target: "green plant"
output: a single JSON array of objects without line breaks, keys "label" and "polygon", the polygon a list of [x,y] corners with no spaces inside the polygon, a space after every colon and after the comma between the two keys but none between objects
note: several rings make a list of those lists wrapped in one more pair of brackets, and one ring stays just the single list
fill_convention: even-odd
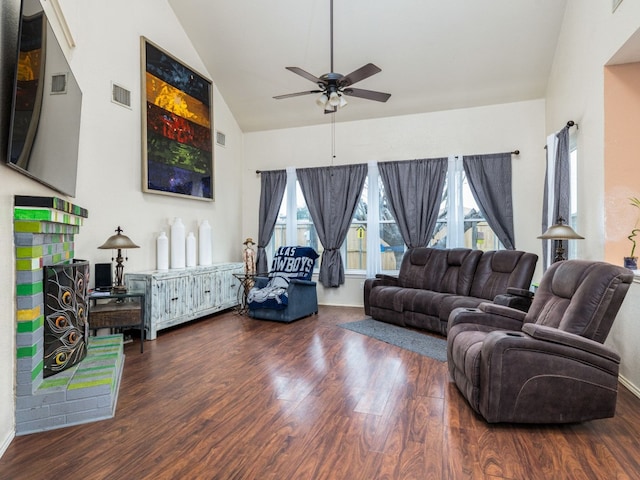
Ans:
[{"label": "green plant", "polygon": [[[635,238],[638,232],[640,232],[640,228],[636,228],[637,226],[637,219],[636,223],[630,234],[627,238],[631,241],[633,245],[631,250],[630,257],[634,257],[636,246],[636,242]],[[632,197],[628,199],[632,202],[629,203],[640,210],[640,200],[636,197]]]}]

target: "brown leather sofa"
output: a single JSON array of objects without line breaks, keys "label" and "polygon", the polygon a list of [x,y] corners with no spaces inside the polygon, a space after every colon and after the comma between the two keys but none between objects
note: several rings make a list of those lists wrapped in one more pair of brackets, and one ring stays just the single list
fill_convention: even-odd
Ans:
[{"label": "brown leather sofa", "polygon": [[364,299],[365,313],[375,319],[393,324],[428,330],[446,335],[449,315],[456,307],[475,307],[483,302],[492,301],[498,296],[501,304],[519,307],[526,310],[530,303],[530,286],[538,257],[534,254],[515,250],[493,251],[483,251],[459,248],[449,249],[425,248],[414,248],[405,253],[398,276],[379,275],[364,282]]},{"label": "brown leather sofa", "polygon": [[633,272],[607,263],[578,260],[556,262],[545,272],[528,313],[493,304],[482,304],[476,309],[458,308],[451,313],[447,346],[449,372],[459,390],[473,409],[489,422],[543,423],[566,423],[611,417],[615,414],[620,356],[603,344],[633,279]]}]

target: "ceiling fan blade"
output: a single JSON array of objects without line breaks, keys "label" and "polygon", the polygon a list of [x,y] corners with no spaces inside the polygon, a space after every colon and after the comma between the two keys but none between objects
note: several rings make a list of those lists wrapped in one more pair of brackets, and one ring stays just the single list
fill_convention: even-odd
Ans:
[{"label": "ceiling fan blade", "polygon": [[325,84],[326,82],[298,67],[285,67],[286,69],[303,77],[317,84]]},{"label": "ceiling fan blade", "polygon": [[324,114],[336,113],[338,109],[337,107],[334,107],[327,109],[325,107]]},{"label": "ceiling fan blade", "polygon": [[343,94],[350,96],[357,97],[380,102],[386,102],[391,96],[391,94],[387,93],[380,92],[368,90],[353,88],[347,88],[343,90]]},{"label": "ceiling fan blade", "polygon": [[342,78],[339,82],[339,87],[346,87],[363,80],[369,77],[382,71],[379,67],[371,63],[369,63],[349,74]]},{"label": "ceiling fan blade", "polygon": [[309,91],[306,91],[288,94],[281,95],[272,97],[275,99],[282,99],[300,96],[311,94],[320,93],[322,93],[322,90],[313,90]]}]

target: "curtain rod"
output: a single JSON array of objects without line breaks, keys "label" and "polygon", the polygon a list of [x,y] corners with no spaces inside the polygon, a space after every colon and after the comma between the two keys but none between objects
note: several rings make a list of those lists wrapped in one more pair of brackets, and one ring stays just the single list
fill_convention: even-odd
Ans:
[{"label": "curtain rod", "polygon": [[[518,155],[520,154],[520,150],[516,149],[516,150],[509,152],[510,154],[514,155]],[[264,170],[257,170],[254,172],[258,175],[261,174]]]},{"label": "curtain rod", "polygon": [[[576,124],[573,120],[569,120],[566,125],[566,128],[570,128],[574,126],[576,126],[577,130],[579,128],[577,122]],[[543,148],[546,150],[547,149],[547,145],[546,144]]]}]

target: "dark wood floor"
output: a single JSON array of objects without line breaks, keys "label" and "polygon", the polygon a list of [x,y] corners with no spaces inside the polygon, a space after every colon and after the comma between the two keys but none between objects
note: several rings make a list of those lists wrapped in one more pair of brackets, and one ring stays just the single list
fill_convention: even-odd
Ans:
[{"label": "dark wood floor", "polygon": [[338,327],[339,323],[365,318],[361,308],[321,307],[319,315],[289,325],[256,321],[229,312],[161,333],[156,341],[146,342],[144,355],[135,342],[126,346],[126,361],[115,419],[15,438],[0,460],[0,479],[258,479],[262,480],[371,479],[640,479],[640,400],[621,386],[616,418],[565,426],[488,425],[472,412],[449,379],[445,364]]}]

